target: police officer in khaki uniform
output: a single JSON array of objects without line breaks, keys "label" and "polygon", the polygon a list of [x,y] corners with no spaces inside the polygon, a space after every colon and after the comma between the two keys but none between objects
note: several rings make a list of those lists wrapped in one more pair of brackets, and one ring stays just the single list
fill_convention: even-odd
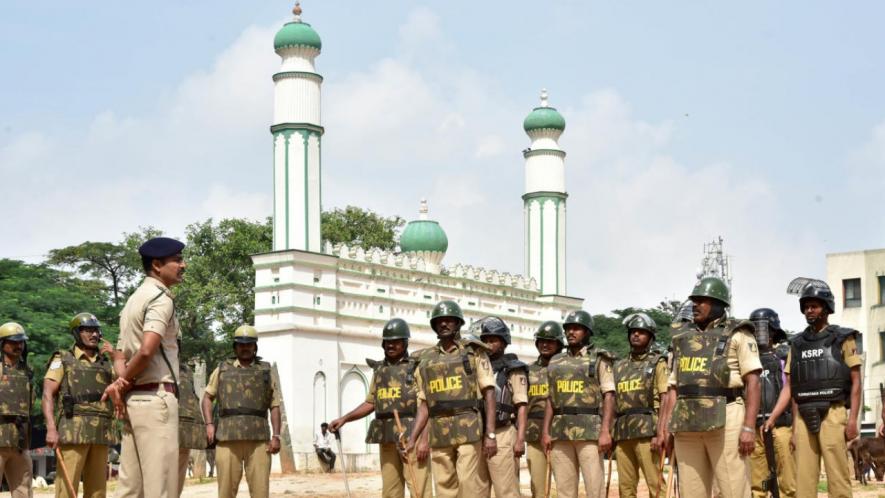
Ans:
[{"label": "police officer in khaki uniform", "polygon": [[528,366],[528,377],[529,381],[528,396],[528,411],[526,428],[527,456],[527,463],[531,482],[530,487],[533,498],[543,498],[546,490],[547,474],[547,455],[541,444],[541,437],[542,427],[548,394],[547,369],[550,359],[561,352],[564,346],[564,335],[561,323],[554,321],[545,321],[538,328],[534,335],[535,341],[535,346],[539,353],[537,360]]},{"label": "police officer in khaki uniform", "polygon": [[614,383],[612,369],[613,355],[591,344],[593,325],[592,318],[586,311],[578,310],[568,314],[563,325],[567,342],[567,350],[553,357],[548,366],[548,385],[549,395],[545,410],[545,416],[541,444],[550,452],[551,464],[558,496],[562,498],[578,497],[579,472],[583,477],[586,496],[600,496],[604,491],[603,461],[602,454],[608,453],[613,445],[610,430],[614,415]]},{"label": "police officer in khaki uniform", "polygon": [[[785,385],[784,362],[788,355],[790,346],[785,333],[781,327],[778,314],[770,308],[760,308],[752,312],[749,318],[754,324],[756,338],[763,370],[760,376],[761,397],[759,414],[757,418],[756,446],[751,458],[752,493],[755,498],[766,498],[769,492],[765,482],[770,475],[763,433],[770,432],[775,457],[776,477],[780,496],[790,498],[796,496],[796,465],[790,446],[793,419],[791,410],[787,409],[776,418],[770,418]],[[785,396],[785,404],[789,404],[789,396]]]},{"label": "police officer in khaki uniform", "polygon": [[150,496],[160,498],[173,498],[178,494],[178,403],[176,398],[178,367],[178,348],[179,324],[170,287],[181,282],[186,266],[181,254],[185,244],[173,239],[159,237],[148,240],[139,249],[146,278],[128,299],[120,315],[120,334],[116,350],[121,350],[126,369],[104,392],[113,402],[115,415],[126,418],[123,428],[119,481],[117,498]]},{"label": "police officer in khaki uniform", "polygon": [[668,381],[667,357],[651,349],[657,330],[656,322],[647,313],[633,313],[623,320],[631,349],[629,356],[617,361],[614,366],[614,378],[616,386],[616,417],[613,434],[616,443],[615,456],[618,466],[619,498],[636,498],[640,471],[641,470],[651,495],[656,493],[659,485],[658,453],[652,451],[657,433],[658,410],[661,398],[667,393]]},{"label": "police officer in khaki uniform", "polygon": [[30,425],[29,420],[32,397],[30,380],[32,373],[26,362],[27,354],[26,342],[28,338],[23,327],[16,322],[9,322],[0,326],[0,381],[0,476],[4,477],[14,498],[27,498],[31,496],[31,475],[32,463],[28,452],[30,441]]},{"label": "police officer in khaki uniform", "polygon": [[669,380],[670,389],[662,407],[658,428],[658,440],[668,451],[670,432],[675,432],[675,455],[677,460],[681,495],[688,497],[711,496],[714,476],[721,498],[746,498],[750,496],[748,456],[752,453],[755,443],[755,421],[759,404],[759,374],[762,369],[752,323],[728,318],[727,309],[730,305],[730,292],[725,283],[716,277],[705,277],[698,282],[691,294],[693,322],[678,325],[673,337],[673,368]]},{"label": "police officer in khaki uniform", "polygon": [[181,495],[185,481],[191,450],[204,450],[208,447],[206,428],[201,410],[199,399],[195,391],[193,372],[187,362],[181,362],[179,366],[179,375],[178,379],[179,391],[179,459],[178,463],[179,479],[179,496]]},{"label": "police officer in khaki uniform", "polygon": [[[110,359],[99,349],[102,337],[101,324],[95,316],[89,313],[79,313],[70,321],[69,329],[75,340],[74,346],[69,350],[58,351],[50,358],[43,384],[42,409],[47,428],[46,445],[51,449],[59,448],[76,493],[82,478],[85,498],[104,498],[106,494],[108,447],[118,442],[113,422],[113,411],[110,401],[100,401],[104,391],[113,379],[113,366]],[[55,487],[56,497],[70,497],[66,487],[59,481]],[[60,397],[61,405],[56,418],[56,397]]]},{"label": "police officer in khaki uniform", "polygon": [[[462,311],[455,301],[441,301],[432,310],[430,323],[439,340],[437,345],[422,352],[416,376],[419,406],[407,449],[410,454],[429,419],[429,436],[431,451],[431,466],[437,498],[464,496],[488,496],[490,483],[482,478],[478,459],[494,457],[497,452],[495,425],[495,378],[487,356],[488,346],[475,339],[460,339],[460,330],[464,323]],[[480,409],[485,409],[485,417],[481,415]],[[419,446],[419,459],[423,449]]]},{"label": "police officer in khaki uniform", "polygon": [[[221,498],[235,498],[244,469],[251,498],[267,498],[269,494],[269,479],[272,454],[279,453],[281,421],[279,388],[272,379],[271,365],[257,357],[257,329],[248,325],[241,325],[234,333],[233,343],[235,358],[224,361],[212,373],[205,389],[202,404],[204,420],[212,420],[212,401],[218,398],[218,428],[212,422],[205,424],[208,442],[218,441],[216,448],[216,461],[218,469],[218,493]],[[270,412],[272,436],[268,424],[268,411]]]},{"label": "police officer in khaki uniform", "polygon": [[489,476],[496,498],[515,498],[520,496],[518,472],[519,468],[519,460],[525,452],[525,434],[527,419],[527,376],[528,368],[515,354],[505,353],[506,347],[511,344],[510,330],[499,317],[486,317],[475,323],[481,340],[491,348],[488,356],[496,378],[495,393],[496,406],[495,425],[495,437],[497,445],[497,455],[482,461],[481,469]]},{"label": "police officer in khaki uniform", "polygon": [[385,356],[383,361],[367,360],[368,365],[374,370],[370,391],[364,402],[342,417],[331,421],[329,431],[336,432],[348,422],[361,419],[370,414],[375,414],[366,437],[366,443],[379,444],[382,479],[382,497],[387,498],[404,498],[404,485],[409,485],[410,496],[432,497],[432,492],[429,465],[426,458],[418,462],[415,452],[409,453],[407,462],[400,454],[399,437],[394,416],[396,409],[408,439],[417,409],[417,386],[415,380],[418,358],[409,356],[408,343],[411,334],[408,324],[400,318],[394,318],[386,323],[382,331],[382,346]]},{"label": "police officer in khaki uniform", "polygon": [[828,316],[835,311],[835,298],[826,283],[818,280],[796,279],[793,283],[805,283],[800,292],[800,308],[809,326],[799,335],[793,338],[785,367],[786,385],[771,418],[777,418],[788,404],[787,397],[792,397],[794,418],[793,433],[795,448],[794,455],[797,467],[797,497],[816,496],[821,458],[826,471],[829,497],[852,497],[846,442],[858,437],[858,416],[860,411],[862,359],[856,347],[861,338],[858,331],[829,324]]}]

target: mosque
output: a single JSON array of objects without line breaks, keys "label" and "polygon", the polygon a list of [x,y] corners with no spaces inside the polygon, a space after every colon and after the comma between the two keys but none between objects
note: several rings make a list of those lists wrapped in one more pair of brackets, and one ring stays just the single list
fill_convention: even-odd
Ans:
[{"label": "mosque", "polygon": [[[418,218],[408,223],[401,235],[399,252],[331,244],[322,240],[320,221],[322,201],[322,152],[321,87],[324,79],[316,70],[316,58],[321,54],[321,38],[311,25],[301,19],[301,8],[296,4],[294,18],[275,33],[274,49],[281,59],[281,68],[274,76],[274,116],[270,129],[273,140],[273,251],[253,256],[255,272],[255,325],[259,331],[261,356],[277,364],[297,469],[316,468],[312,439],[321,422],[333,420],[365,400],[372,373],[365,358],[381,359],[380,334],[384,323],[395,316],[407,320],[412,332],[411,351],[435,344],[435,335],[428,325],[431,308],[440,300],[456,300],[464,310],[467,326],[486,315],[499,316],[509,324],[514,340],[510,349],[527,361],[537,356],[532,337],[539,323],[547,319],[562,320],[568,311],[581,308],[583,299],[566,295],[566,216],[565,155],[557,142],[566,127],[564,117],[549,104],[546,91],[542,91],[539,105],[529,112],[522,125],[531,143],[523,152],[525,162],[524,225],[525,275],[459,263],[443,264],[449,241],[441,224],[431,218],[427,201],[421,199]],[[345,425],[340,436],[351,467],[377,469],[377,446],[363,443],[370,418]]]}]

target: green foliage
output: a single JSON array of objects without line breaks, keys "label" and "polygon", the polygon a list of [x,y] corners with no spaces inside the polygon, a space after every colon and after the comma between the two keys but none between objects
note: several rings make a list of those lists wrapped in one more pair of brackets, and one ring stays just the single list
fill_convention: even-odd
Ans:
[{"label": "green foliage", "polygon": [[666,312],[659,309],[626,308],[612,311],[610,315],[593,315],[594,331],[593,342],[597,346],[615,353],[621,358],[630,352],[630,347],[626,329],[621,322],[630,314],[640,312],[647,313],[658,325],[655,346],[660,351],[665,352],[669,346],[671,338],[670,331],[671,318]]},{"label": "green foliage", "polygon": [[46,263],[50,265],[73,268],[82,275],[87,275],[97,280],[108,280],[114,306],[119,307],[122,297],[126,292],[126,288],[138,275],[137,267],[133,268],[131,264],[131,253],[124,246],[107,242],[85,242],[79,245],[50,250]]},{"label": "green foliage", "polygon": [[334,244],[341,243],[360,246],[365,249],[376,247],[387,250],[394,250],[397,244],[397,230],[405,224],[405,220],[398,216],[383,217],[371,211],[348,205],[346,208],[323,212],[321,218],[321,227],[323,238]]},{"label": "green foliage", "polygon": [[78,278],[43,264],[35,265],[7,259],[0,259],[0,322],[14,321],[23,325],[29,337],[28,346],[28,361],[35,374],[34,379],[36,398],[35,410],[39,410],[39,396],[41,391],[42,379],[49,357],[58,349],[71,347],[73,339],[67,328],[70,319],[79,312],[92,312],[102,321],[104,337],[113,343],[119,334],[115,310],[108,303],[108,289],[103,282]]}]

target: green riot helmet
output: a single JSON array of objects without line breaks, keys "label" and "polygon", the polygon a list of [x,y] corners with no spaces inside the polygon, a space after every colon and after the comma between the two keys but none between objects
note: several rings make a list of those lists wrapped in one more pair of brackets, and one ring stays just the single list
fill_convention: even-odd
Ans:
[{"label": "green riot helmet", "polygon": [[248,344],[257,343],[258,339],[257,330],[253,326],[247,325],[242,325],[236,329],[233,336],[233,342],[236,344]]},{"label": "green riot helmet", "polygon": [[622,322],[629,334],[631,330],[638,329],[648,331],[655,339],[657,330],[657,324],[648,314],[641,312],[628,315]]},{"label": "green riot helmet", "polygon": [[806,300],[815,299],[824,303],[825,307],[828,311],[831,314],[835,312],[835,301],[834,296],[828,285],[824,281],[814,280],[807,283],[802,290],[800,296],[800,311],[804,314],[804,303]]},{"label": "green riot helmet", "polygon": [[730,307],[730,291],[724,281],[716,277],[704,277],[695,285],[689,298],[704,297],[708,297],[722,302],[726,307]]},{"label": "green riot helmet", "polygon": [[569,313],[566,317],[563,323],[563,329],[568,325],[573,324],[582,325],[592,336],[593,330],[593,321],[591,315],[587,312],[583,310],[577,310]]},{"label": "green riot helmet", "polygon": [[16,342],[19,341],[27,341],[28,338],[23,327],[19,324],[15,322],[8,322],[0,326],[0,343],[7,340]]},{"label": "green riot helmet", "polygon": [[459,319],[461,327],[465,322],[463,313],[460,307],[456,302],[449,300],[444,300],[435,305],[431,313],[430,324],[432,329],[436,331],[434,323],[437,319],[447,317],[453,317]]},{"label": "green riot helmet", "polygon": [[101,325],[98,319],[93,314],[84,312],[85,313],[80,313],[74,316],[69,323],[69,329],[77,342],[80,343],[80,329],[88,327],[100,329],[98,330],[101,335]]},{"label": "green riot helmet", "polygon": [[558,321],[549,320],[540,324],[534,335],[535,343],[537,347],[537,340],[552,340],[558,342],[560,351],[566,342],[562,325]]},{"label": "green riot helmet", "polygon": [[410,329],[406,321],[400,318],[393,318],[384,325],[382,332],[382,341],[402,339],[408,340],[410,337]]},{"label": "green riot helmet", "polygon": [[511,345],[511,336],[510,331],[506,324],[500,318],[491,316],[490,317],[486,317],[480,320],[480,338],[488,336],[497,336],[502,338],[507,345]]}]

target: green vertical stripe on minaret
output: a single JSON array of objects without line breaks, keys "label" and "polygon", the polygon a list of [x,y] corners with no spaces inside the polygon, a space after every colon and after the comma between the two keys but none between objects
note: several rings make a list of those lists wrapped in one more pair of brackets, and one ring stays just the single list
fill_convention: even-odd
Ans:
[{"label": "green vertical stripe on minaret", "polygon": [[309,166],[308,147],[310,132],[306,130],[302,132],[303,139],[304,155],[304,205],[305,211],[304,215],[305,219],[305,227],[304,225],[305,237],[304,241],[305,243],[304,250],[310,250],[309,241],[309,174],[308,176]]},{"label": "green vertical stripe on minaret", "polygon": [[[320,218],[322,211],[322,152],[321,135],[319,134],[317,135],[318,143],[318,172],[319,194],[319,200]],[[320,241],[320,252],[322,252],[322,232],[321,228],[322,224],[320,219],[320,235],[319,233]]]}]

